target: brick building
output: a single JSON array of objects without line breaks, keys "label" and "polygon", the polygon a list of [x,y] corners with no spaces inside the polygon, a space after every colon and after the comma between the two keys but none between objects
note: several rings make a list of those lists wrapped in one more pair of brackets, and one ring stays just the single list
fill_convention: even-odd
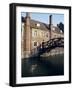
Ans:
[{"label": "brick building", "polygon": [[26,17],[22,17],[22,29],[21,34],[22,32],[21,37],[21,56],[22,58],[26,57],[30,57],[32,55],[32,51],[34,53],[35,52],[37,47],[43,43],[41,42],[45,42],[48,41],[53,38],[62,37],[64,37],[64,32],[63,34],[62,30],[60,30],[56,25],[55,27],[52,23],[52,15],[49,16],[49,22],[50,23],[46,24],[45,23],[34,20],[31,19],[30,14],[31,13],[26,13]]}]

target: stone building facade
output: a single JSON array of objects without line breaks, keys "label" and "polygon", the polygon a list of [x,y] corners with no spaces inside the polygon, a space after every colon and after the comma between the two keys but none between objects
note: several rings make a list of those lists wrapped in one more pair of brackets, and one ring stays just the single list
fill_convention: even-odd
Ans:
[{"label": "stone building facade", "polygon": [[22,29],[21,34],[22,32],[21,39],[21,56],[22,58],[29,57],[33,54],[31,53],[34,53],[35,52],[37,47],[43,43],[41,42],[45,42],[48,41],[53,38],[62,37],[64,37],[64,33],[58,28],[59,27],[53,26],[52,21],[52,17],[50,14],[49,19],[49,24],[45,24],[45,23],[34,20],[31,19],[30,14],[31,13],[26,13],[26,17],[22,17]]}]

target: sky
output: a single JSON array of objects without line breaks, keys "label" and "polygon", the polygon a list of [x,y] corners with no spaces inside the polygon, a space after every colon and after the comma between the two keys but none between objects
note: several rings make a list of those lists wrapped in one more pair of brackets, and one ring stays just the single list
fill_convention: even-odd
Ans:
[{"label": "sky", "polygon": [[[63,14],[59,14],[49,13],[30,13],[31,20],[32,19],[36,20],[42,22],[43,22],[47,24],[49,24],[49,16],[52,15],[52,24],[55,26],[61,22],[64,24],[64,15]],[[25,14],[27,13],[23,12],[22,11],[21,16],[25,17],[27,15]]]}]

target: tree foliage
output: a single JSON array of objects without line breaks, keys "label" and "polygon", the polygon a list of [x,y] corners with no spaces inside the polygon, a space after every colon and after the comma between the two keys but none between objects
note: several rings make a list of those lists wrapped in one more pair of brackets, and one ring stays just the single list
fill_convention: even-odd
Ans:
[{"label": "tree foliage", "polygon": [[64,31],[64,25],[61,21],[59,24],[56,25],[58,26],[60,30],[62,30],[63,33]]}]

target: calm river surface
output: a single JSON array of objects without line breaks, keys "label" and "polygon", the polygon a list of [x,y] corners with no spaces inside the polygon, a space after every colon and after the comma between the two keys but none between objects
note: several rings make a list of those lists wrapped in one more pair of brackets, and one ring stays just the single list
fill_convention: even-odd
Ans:
[{"label": "calm river surface", "polygon": [[21,60],[22,66],[21,64],[22,68],[21,67],[22,71],[22,73],[21,71],[22,75],[21,73],[22,77],[26,77],[39,76],[53,76],[60,75],[64,75],[64,55],[63,54],[61,55],[52,56],[46,57],[38,57],[30,58],[26,59],[26,58]]}]

